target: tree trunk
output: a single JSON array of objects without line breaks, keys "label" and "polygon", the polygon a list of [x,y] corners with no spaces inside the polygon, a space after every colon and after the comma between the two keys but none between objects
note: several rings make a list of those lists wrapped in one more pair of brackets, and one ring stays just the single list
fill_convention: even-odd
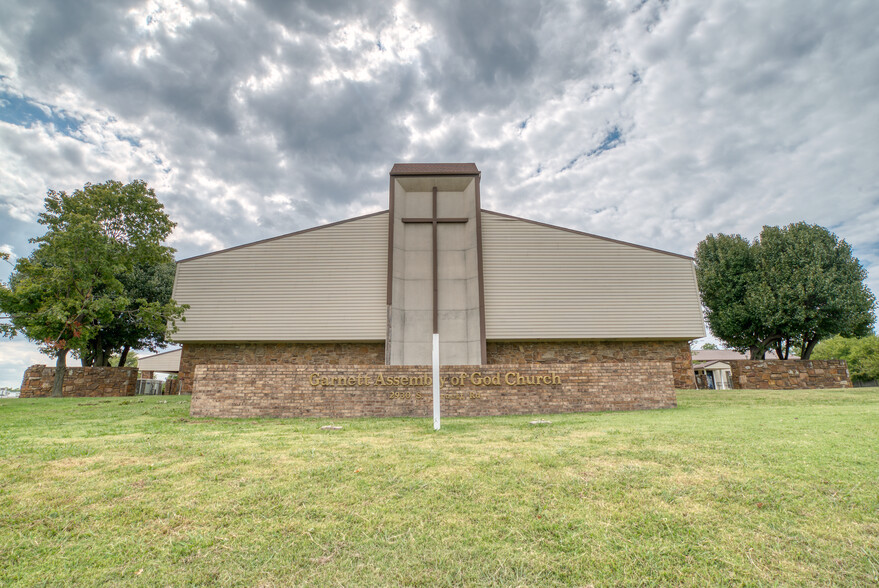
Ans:
[{"label": "tree trunk", "polygon": [[95,352],[93,365],[96,367],[102,367],[106,365],[107,359],[101,338],[100,331],[93,340],[95,347]]},{"label": "tree trunk", "polygon": [[817,336],[815,339],[807,340],[804,346],[802,355],[801,359],[805,360],[809,360],[812,352],[814,348],[818,342]]},{"label": "tree trunk", "polygon": [[66,348],[58,352],[56,363],[53,385],[51,396],[54,397],[59,398],[63,396],[63,384],[66,373],[66,357],[69,350]]},{"label": "tree trunk", "polygon": [[783,346],[783,342],[779,340],[774,343],[775,352],[778,359],[785,359],[784,354]]},{"label": "tree trunk", "polygon": [[765,354],[767,350],[773,347],[777,348],[783,338],[778,335],[773,335],[762,340],[755,344],[749,345],[750,359],[755,360],[765,360]]},{"label": "tree trunk", "polygon": [[130,345],[124,345],[122,350],[120,356],[118,367],[125,367],[125,363],[127,359],[127,356],[130,350]]},{"label": "tree trunk", "polygon": [[789,358],[790,344],[790,339],[783,340],[779,340],[774,344],[776,353],[778,359],[782,360],[786,360]]},{"label": "tree trunk", "polygon": [[81,359],[81,363],[83,367],[89,367],[92,365],[94,356],[93,349],[92,351],[90,344],[84,352],[80,352],[82,353]]}]

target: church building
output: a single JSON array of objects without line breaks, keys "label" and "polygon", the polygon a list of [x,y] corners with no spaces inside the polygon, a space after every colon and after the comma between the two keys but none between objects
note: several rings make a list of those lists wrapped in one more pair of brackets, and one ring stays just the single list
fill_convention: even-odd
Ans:
[{"label": "church building", "polygon": [[441,364],[459,366],[587,364],[619,364],[629,362],[663,362],[670,365],[675,388],[694,388],[689,341],[705,334],[692,257],[482,209],[480,202],[480,173],[475,164],[395,164],[390,172],[388,210],[178,261],[173,298],[189,307],[173,338],[183,346],[180,370],[184,393],[192,391],[197,365],[430,366],[433,333],[439,334]]}]

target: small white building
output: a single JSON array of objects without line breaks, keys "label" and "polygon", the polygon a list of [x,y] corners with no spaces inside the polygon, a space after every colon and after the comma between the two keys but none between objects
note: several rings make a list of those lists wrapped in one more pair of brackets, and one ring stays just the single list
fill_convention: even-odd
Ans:
[{"label": "small white building", "polygon": [[[733,389],[730,362],[749,360],[749,355],[732,350],[724,349],[692,350],[693,367],[697,389]],[[770,350],[765,353],[765,359],[777,359],[775,352]],[[798,359],[798,356],[791,356],[791,359]]]}]

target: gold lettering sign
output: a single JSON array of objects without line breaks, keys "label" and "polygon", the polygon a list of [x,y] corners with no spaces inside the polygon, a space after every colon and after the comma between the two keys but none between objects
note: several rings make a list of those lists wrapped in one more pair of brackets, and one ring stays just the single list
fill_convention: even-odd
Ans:
[{"label": "gold lettering sign", "polygon": [[[532,374],[516,372],[496,373],[477,372],[468,373],[462,372],[452,375],[441,377],[441,386],[445,388],[469,386],[479,387],[496,386],[535,386],[558,385],[562,383],[561,376],[553,372],[548,374]],[[432,387],[432,377],[428,375],[386,375],[380,372],[373,377],[369,374],[361,373],[354,375],[323,375],[313,371],[308,377],[309,384],[314,387],[370,387],[374,386],[389,387]]]}]

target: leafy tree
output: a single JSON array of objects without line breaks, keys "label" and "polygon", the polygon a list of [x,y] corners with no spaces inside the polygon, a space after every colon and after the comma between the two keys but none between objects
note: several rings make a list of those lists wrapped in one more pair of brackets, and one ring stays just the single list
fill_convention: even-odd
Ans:
[{"label": "leafy tree", "polygon": [[101,324],[99,331],[89,341],[85,348],[76,352],[81,358],[83,365],[100,366],[110,365],[109,360],[112,354],[119,354],[124,366],[130,349],[148,349],[155,352],[167,345],[166,328],[169,319],[179,319],[183,307],[178,307],[171,299],[175,269],[173,260],[155,264],[136,264],[129,270],[117,276],[123,288],[121,293],[106,293],[111,297],[121,297],[128,301],[127,305],[113,315],[112,319]]},{"label": "leafy tree", "polygon": [[875,320],[874,309],[875,298],[864,283],[866,272],[852,253],[850,246],[825,228],[801,222],[782,227],[764,227],[759,237],[752,242],[738,235],[710,235],[698,245],[696,253],[697,273],[702,301],[712,333],[732,348],[750,352],[752,358],[762,359],[768,349],[773,348],[781,359],[787,359],[792,349],[799,349],[802,359],[808,359],[819,340],[838,334],[856,336],[866,334]]},{"label": "leafy tree", "polygon": [[811,358],[818,359],[841,359],[847,362],[852,380],[861,381],[879,380],[879,338],[875,334],[860,338],[849,338],[838,336],[822,341],[815,348]]},{"label": "leafy tree", "polygon": [[762,358],[765,351],[774,339],[775,335],[763,321],[759,311],[760,305],[758,257],[748,240],[739,235],[710,235],[698,245],[696,252],[696,269],[702,302],[710,329],[713,335],[723,341],[727,346],[740,351],[751,351],[751,357]]},{"label": "leafy tree", "polygon": [[701,350],[718,350],[719,348],[716,344],[709,342],[702,344]]},{"label": "leafy tree", "polygon": [[69,195],[65,192],[50,190],[45,199],[45,211],[39,215],[38,222],[48,228],[44,235],[30,241],[38,246],[29,257],[18,259],[8,285],[0,285],[0,310],[10,316],[10,324],[0,325],[0,331],[8,337],[21,333],[41,345],[43,351],[57,358],[53,397],[61,395],[67,355],[72,349],[83,357],[102,334],[102,328],[124,315],[136,322],[154,322],[155,315],[166,312],[165,318],[173,322],[183,310],[171,302],[161,309],[144,298],[144,313],[132,306],[136,301],[125,294],[125,286],[120,278],[134,272],[136,267],[172,263],[174,250],[162,244],[174,227],[154,193],[143,181],[136,180],[128,184],[112,181],[95,185],[89,184]]},{"label": "leafy tree", "polygon": [[109,365],[113,367],[117,367],[121,365],[125,367],[138,367],[138,359],[137,355],[133,354],[128,354],[124,362],[120,363],[121,356],[116,355],[112,355],[109,359]]}]

